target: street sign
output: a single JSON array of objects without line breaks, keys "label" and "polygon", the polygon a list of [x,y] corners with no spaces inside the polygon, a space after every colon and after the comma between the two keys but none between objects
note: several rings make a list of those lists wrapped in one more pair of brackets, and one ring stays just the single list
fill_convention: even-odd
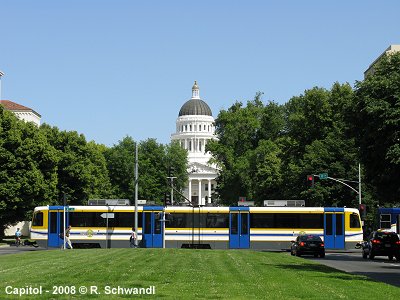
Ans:
[{"label": "street sign", "polygon": [[68,207],[68,211],[74,211],[76,209],[74,208]]},{"label": "street sign", "polygon": [[103,218],[113,219],[114,217],[114,213],[102,213],[100,216]]},{"label": "street sign", "polygon": [[328,173],[320,173],[319,175],[319,179],[327,179],[328,177]]}]

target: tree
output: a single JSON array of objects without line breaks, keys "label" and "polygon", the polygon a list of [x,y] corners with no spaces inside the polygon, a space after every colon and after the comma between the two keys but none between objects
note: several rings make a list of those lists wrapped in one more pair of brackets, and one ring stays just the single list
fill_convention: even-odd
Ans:
[{"label": "tree", "polygon": [[6,226],[13,223],[30,218],[30,216],[35,206],[54,203],[54,199],[56,194],[57,174],[57,164],[58,160],[56,151],[47,141],[45,136],[35,125],[18,120],[13,114],[5,110],[0,105],[0,163],[1,167],[0,172],[0,235],[2,235]]},{"label": "tree", "polygon": [[103,146],[97,145],[93,142],[87,143],[85,136],[74,131],[61,131],[56,127],[52,127],[43,123],[40,129],[46,136],[50,144],[57,150],[58,162],[58,169],[57,167],[58,179],[57,186],[58,194],[56,198],[59,204],[62,204],[62,200],[65,194],[68,204],[85,204],[89,198],[98,197],[102,198],[111,196],[111,187],[106,166],[106,162],[103,153],[105,150]]},{"label": "tree", "polygon": [[226,111],[221,111],[215,121],[218,140],[210,141],[206,150],[211,152],[213,157],[212,161],[219,166],[220,172],[217,181],[217,192],[222,203],[230,205],[237,203],[238,197],[244,196],[260,203],[264,199],[269,199],[275,197],[281,182],[281,166],[280,151],[274,141],[281,135],[284,127],[283,109],[274,102],[270,102],[265,107],[261,100],[262,93],[257,93],[253,101],[248,101],[245,108],[241,102],[237,102]]},{"label": "tree", "polygon": [[[174,189],[178,191],[182,194],[182,191],[186,185],[188,181],[188,175],[187,171],[188,167],[188,152],[179,145],[180,142],[174,141],[167,145],[166,144],[165,150],[166,166],[169,171],[168,174],[173,177],[176,177],[173,182]],[[184,201],[180,195],[174,194],[174,202],[177,201],[177,202]]]},{"label": "tree", "polygon": [[[167,178],[171,167],[174,171],[174,176],[178,177],[174,182],[174,186],[180,191],[187,180],[187,152],[176,143],[167,146],[160,144],[154,139],[150,139],[141,142],[138,146],[138,169],[139,173],[138,190],[138,195],[140,199],[153,200],[161,205],[165,193],[170,192],[170,186]],[[111,181],[115,195],[132,200],[134,200],[134,193],[135,143],[131,137],[125,137],[124,139],[105,152],[108,167]]]},{"label": "tree", "polygon": [[355,99],[351,117],[353,128],[353,132],[360,147],[361,157],[365,166],[366,174],[368,183],[375,187],[379,204],[400,205],[400,116],[400,52],[388,55],[384,55],[379,61],[374,68],[374,73],[368,76],[362,81],[356,82],[355,89]]},{"label": "tree", "polygon": [[356,207],[358,203],[357,195],[348,188],[331,180],[321,181],[317,179],[314,189],[306,188],[305,179],[307,174],[316,174],[327,171],[331,177],[357,180],[358,174],[358,164],[359,160],[358,149],[355,145],[355,140],[350,135],[347,115],[352,103],[354,95],[350,85],[335,83],[330,90],[315,88],[305,91],[304,95],[294,97],[285,105],[287,118],[287,137],[285,141],[283,151],[285,159],[283,171],[285,177],[290,176],[291,183],[287,183],[286,191],[292,192],[292,195],[285,195],[288,198],[300,197],[307,200],[307,205],[314,206],[347,206]]}]

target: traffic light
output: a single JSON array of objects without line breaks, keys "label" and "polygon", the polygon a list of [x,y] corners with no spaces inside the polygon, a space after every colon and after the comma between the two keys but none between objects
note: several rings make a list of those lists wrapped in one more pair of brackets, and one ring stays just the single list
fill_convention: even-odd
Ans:
[{"label": "traffic light", "polygon": [[314,176],[312,175],[307,175],[307,186],[313,188],[314,186]]},{"label": "traffic light", "polygon": [[164,206],[172,205],[171,204],[171,194],[167,192],[167,193],[164,194]]},{"label": "traffic light", "polygon": [[168,170],[168,173],[169,177],[173,177],[175,173],[175,168],[172,166],[170,166]]},{"label": "traffic light", "polygon": [[359,208],[360,216],[361,220],[365,220],[366,218],[366,205],[364,204],[359,204]]}]

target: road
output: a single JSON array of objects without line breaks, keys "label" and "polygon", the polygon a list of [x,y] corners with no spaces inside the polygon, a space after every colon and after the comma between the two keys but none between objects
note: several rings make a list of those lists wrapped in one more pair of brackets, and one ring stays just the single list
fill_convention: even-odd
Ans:
[{"label": "road", "polygon": [[32,251],[47,250],[44,248],[38,247],[36,248],[32,246],[22,246],[18,247],[12,246],[3,246],[1,247],[0,248],[0,255],[9,254],[13,254],[23,252]]},{"label": "road", "polygon": [[377,257],[373,260],[365,259],[362,258],[361,253],[327,253],[324,259],[304,256],[305,259],[313,260],[324,265],[356,275],[363,275],[377,281],[381,281],[395,286],[400,287],[400,261],[392,260],[394,261],[389,261],[387,257]]}]

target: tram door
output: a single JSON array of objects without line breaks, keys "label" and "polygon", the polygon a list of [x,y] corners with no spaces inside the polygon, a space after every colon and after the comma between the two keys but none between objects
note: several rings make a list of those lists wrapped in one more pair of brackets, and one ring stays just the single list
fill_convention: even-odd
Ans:
[{"label": "tram door", "polygon": [[250,243],[249,220],[249,207],[230,207],[229,231],[229,248],[234,249],[245,249],[250,247]]},{"label": "tram door", "polygon": [[[48,247],[59,247],[62,245],[63,241],[59,236],[64,230],[64,225],[63,206],[51,206],[49,207],[48,216]],[[68,215],[66,212],[66,220],[68,220]]]},{"label": "tram door", "polygon": [[324,238],[325,248],[330,249],[345,249],[345,240],[344,217],[344,208],[325,208],[324,219]]},{"label": "tram door", "polygon": [[143,247],[148,248],[162,248],[163,244],[163,240],[161,216],[161,212],[163,211],[163,207],[159,206],[146,207],[146,205],[143,209],[143,216],[142,223],[143,232],[142,239]]}]

